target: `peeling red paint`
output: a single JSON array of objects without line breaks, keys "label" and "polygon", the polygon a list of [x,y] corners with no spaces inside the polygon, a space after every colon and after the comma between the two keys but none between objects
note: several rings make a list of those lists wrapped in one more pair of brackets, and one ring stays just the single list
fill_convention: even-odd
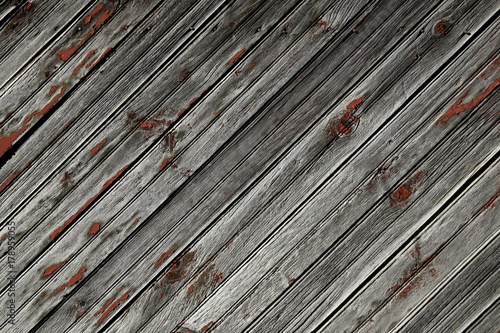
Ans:
[{"label": "peeling red paint", "polygon": [[55,92],[58,88],[58,86],[54,85],[52,85],[50,90],[48,94],[47,93],[47,97],[51,97]]},{"label": "peeling red paint", "polygon": [[236,62],[239,57],[241,57],[241,56],[245,51],[245,49],[243,48],[234,55],[229,60],[230,63],[232,63]]},{"label": "peeling red paint", "polygon": [[107,301],[98,311],[94,313],[94,316],[98,316],[99,314],[104,313],[107,308],[112,304],[115,299],[115,297],[113,297]]},{"label": "peeling red paint", "polygon": [[72,286],[79,282],[83,277],[83,273],[87,270],[83,267],[73,276],[72,276],[68,282],[62,285],[53,292],[54,296],[55,295],[64,290],[64,289]]},{"label": "peeling red paint", "polygon": [[159,259],[154,265],[154,268],[158,268],[175,250],[174,248],[170,248],[170,249],[163,253],[161,257]]},{"label": "peeling red paint", "polygon": [[198,98],[196,97],[194,97],[194,98],[190,100],[189,104],[190,106],[194,104]]},{"label": "peeling red paint", "polygon": [[87,25],[91,21],[93,16],[94,16],[99,12],[101,11],[104,6],[105,5],[101,3],[96,6],[84,20],[84,25]]},{"label": "peeling red paint", "polygon": [[253,63],[251,63],[248,67],[249,70],[255,67],[255,64]]},{"label": "peeling red paint", "polygon": [[129,292],[127,292],[124,294],[110,305],[107,309],[101,316],[98,321],[98,326],[102,324],[108,315],[113,311],[124,301],[129,298]]},{"label": "peeling red paint", "polygon": [[138,218],[137,218],[131,223],[134,225],[136,225],[138,223],[140,219]]},{"label": "peeling red paint", "polygon": [[64,94],[66,90],[66,86],[62,86],[59,93],[53,97],[49,103],[45,105],[43,109],[41,110],[37,110],[32,113],[26,117],[23,121],[24,125],[30,122],[33,117],[40,117],[46,114],[58,101]]},{"label": "peeling red paint", "polygon": [[166,123],[165,120],[152,119],[145,122],[141,123],[139,127],[144,130],[150,130],[154,128],[162,126],[167,124]]},{"label": "peeling red paint", "polygon": [[192,293],[193,292],[195,287],[193,286],[195,285],[190,285],[188,288],[188,293]]},{"label": "peeling red paint", "polygon": [[29,128],[29,125],[25,125],[18,130],[13,132],[8,135],[1,137],[0,138],[0,157],[9,149],[14,141],[28,128]]},{"label": "peeling red paint", "polygon": [[421,186],[423,177],[424,175],[422,170],[414,175],[410,178],[395,191],[390,195],[389,199],[392,206],[403,204],[406,204],[410,196],[414,193],[417,188]]},{"label": "peeling red paint", "polygon": [[91,50],[82,60],[75,68],[73,72],[72,73],[73,76],[76,76],[80,70],[91,57],[95,54],[95,50]]},{"label": "peeling red paint", "polygon": [[107,140],[106,138],[105,138],[91,149],[91,153],[94,154],[95,154],[102,149],[102,147],[106,144]]},{"label": "peeling red paint", "polygon": [[347,107],[348,110],[352,110],[356,108],[363,102],[365,97],[363,96],[360,97],[350,102]]},{"label": "peeling red paint", "polygon": [[328,26],[328,22],[323,20],[322,20],[318,22],[318,25],[321,27],[326,28]]},{"label": "peeling red paint", "polygon": [[470,110],[476,106],[489,95],[494,91],[496,87],[500,85],[500,79],[497,79],[489,85],[488,88],[476,97],[472,99],[469,103],[462,104],[462,100],[467,96],[467,92],[462,95],[450,108],[450,109],[439,118],[439,121],[442,122],[449,120],[453,116],[465,111]]},{"label": "peeling red paint", "polygon": [[65,61],[69,59],[78,49],[80,46],[81,45],[76,45],[72,47],[62,51],[58,52],[58,56],[61,61]]},{"label": "peeling red paint", "polygon": [[12,175],[3,182],[0,186],[0,192],[1,192],[11,184],[12,182],[20,173],[19,171],[15,171]]},{"label": "peeling red paint", "polygon": [[160,166],[160,171],[162,171],[167,166],[171,159],[172,158],[167,158],[163,159],[163,160]]},{"label": "peeling red paint", "polygon": [[334,120],[329,124],[327,129],[329,133],[332,137],[336,137],[342,134],[347,136],[351,134],[359,122],[359,117],[353,114],[353,112],[347,109],[340,118]]},{"label": "peeling red paint", "polygon": [[109,19],[114,12],[115,11],[113,7],[112,9],[105,10],[97,20],[95,24],[94,23],[94,28],[96,29]]},{"label": "peeling red paint", "polygon": [[211,321],[210,322],[203,326],[201,330],[203,332],[205,332],[209,330],[214,324],[214,323],[215,322]]},{"label": "peeling red paint", "polygon": [[7,233],[4,233],[0,238],[1,241],[4,241],[6,239],[7,235]]},{"label": "peeling red paint", "polygon": [[98,234],[97,233],[100,229],[100,224],[98,222],[94,222],[96,223],[93,223],[89,230],[89,233],[92,235]]},{"label": "peeling red paint", "polygon": [[64,222],[62,226],[59,227],[51,233],[50,238],[51,241],[54,241],[57,236],[66,229],[69,225],[73,223],[75,219],[83,213],[98,197],[101,194],[109,188],[114,182],[120,178],[122,174],[128,167],[127,165],[121,169],[111,178],[104,184],[99,192],[95,195],[89,199],[87,201],[79,210]]},{"label": "peeling red paint", "polygon": [[43,276],[48,276],[52,274],[57,270],[65,263],[66,263],[66,260],[63,261],[58,263],[57,263],[46,268],[42,275]]}]

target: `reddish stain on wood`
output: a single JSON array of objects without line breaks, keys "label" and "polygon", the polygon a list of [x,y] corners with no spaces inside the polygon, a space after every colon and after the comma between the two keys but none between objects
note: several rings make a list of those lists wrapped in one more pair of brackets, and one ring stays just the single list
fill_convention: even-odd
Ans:
[{"label": "reddish stain on wood", "polygon": [[94,16],[101,11],[104,6],[105,5],[101,3],[96,6],[84,20],[84,25],[85,25],[89,24],[92,19],[93,15]]},{"label": "reddish stain on wood", "polygon": [[105,10],[97,20],[95,24],[94,23],[94,28],[96,29],[109,19],[114,12],[115,11],[113,7],[112,9]]},{"label": "reddish stain on wood", "polygon": [[255,67],[255,64],[253,63],[251,63],[248,67],[249,70]]},{"label": "reddish stain on wood", "polygon": [[55,92],[58,88],[58,86],[54,85],[52,85],[50,90],[47,95],[47,97],[51,97]]},{"label": "reddish stain on wood", "polygon": [[131,223],[134,225],[136,225],[138,223],[140,219],[138,218],[137,218]]},{"label": "reddish stain on wood", "polygon": [[106,309],[112,304],[115,299],[115,297],[113,297],[107,301],[106,302],[98,311],[94,313],[94,316],[97,316],[105,312]]},{"label": "reddish stain on wood", "polygon": [[0,138],[0,157],[10,148],[13,143],[25,130],[29,128],[29,125],[25,125],[18,130],[13,132],[8,135],[1,137]]},{"label": "reddish stain on wood", "polygon": [[165,282],[168,284],[172,284],[186,278],[188,274],[187,269],[189,265],[194,258],[196,252],[188,252],[180,259],[173,263],[165,275]]},{"label": "reddish stain on wood", "polygon": [[167,124],[166,123],[165,120],[151,119],[140,124],[139,127],[144,130],[151,130],[157,127],[163,126]]},{"label": "reddish stain on wood", "polygon": [[52,232],[50,236],[50,240],[52,241],[71,224],[76,220],[76,218],[82,214],[93,202],[97,199],[99,195],[106,191],[112,184],[120,178],[123,173],[128,167],[127,165],[121,169],[111,178],[104,184],[99,192],[95,195],[89,199],[87,201],[78,211],[69,218],[59,227]]},{"label": "reddish stain on wood", "polygon": [[68,282],[62,285],[53,292],[54,296],[55,295],[62,291],[66,288],[68,288],[74,285],[80,281],[83,277],[83,273],[87,270],[83,267],[81,267],[79,271],[74,275],[72,276]]},{"label": "reddish stain on wood", "polygon": [[20,172],[19,171],[15,171],[12,175],[3,182],[0,186],[0,193],[11,184],[14,179],[18,176]]},{"label": "reddish stain on wood", "polygon": [[441,19],[439,23],[434,27],[435,32],[441,36],[445,36],[451,24],[450,23],[450,22],[444,19]]},{"label": "reddish stain on wood", "polygon": [[106,144],[107,140],[106,138],[105,138],[91,149],[91,153],[94,154],[95,154],[102,149],[102,147]]},{"label": "reddish stain on wood", "polygon": [[188,288],[188,293],[192,293],[193,292],[195,287],[193,286],[195,285],[190,285]]},{"label": "reddish stain on wood", "polygon": [[323,20],[322,20],[318,22],[318,25],[321,27],[326,28],[328,26],[328,22]]},{"label": "reddish stain on wood", "polygon": [[97,234],[100,229],[100,224],[98,222],[94,222],[96,223],[93,223],[89,230],[89,232],[92,236],[93,235]]},{"label": "reddish stain on wood", "polygon": [[[497,191],[494,196],[484,205],[482,211],[484,211],[488,209],[490,209],[496,206],[496,201],[499,197],[500,195],[500,191]],[[0,190],[1,192],[1,188]]]},{"label": "reddish stain on wood", "polygon": [[348,110],[352,110],[356,108],[361,105],[364,100],[365,97],[363,96],[360,97],[350,102],[347,106],[347,108]]},{"label": "reddish stain on wood", "polygon": [[229,59],[229,62],[232,63],[236,62],[239,57],[241,57],[241,56],[245,51],[244,47],[243,49],[242,49],[235,54]]},{"label": "reddish stain on wood", "polygon": [[214,324],[213,320],[212,322],[211,320],[210,322],[203,326],[201,330],[203,332],[205,332],[209,330],[211,326],[212,327]]},{"label": "reddish stain on wood", "polygon": [[82,60],[75,68],[72,73],[73,76],[76,76],[80,70],[91,57],[95,54],[95,50],[91,50]]},{"label": "reddish stain on wood", "polygon": [[43,276],[50,276],[52,274],[62,266],[66,261],[65,259],[64,261],[57,263],[46,268],[42,275]]},{"label": "reddish stain on wood", "polygon": [[169,145],[169,150],[171,154],[173,153],[175,146],[175,138],[176,132],[174,131],[170,133],[169,133],[168,137]]},{"label": "reddish stain on wood", "polygon": [[395,191],[389,197],[391,205],[395,205],[406,204],[410,196],[414,193],[417,188],[421,186],[424,173],[422,171],[415,174],[411,177]]},{"label": "reddish stain on wood", "polygon": [[171,248],[164,252],[158,260],[154,265],[154,268],[158,268],[175,250],[174,248]]},{"label": "reddish stain on wood", "polygon": [[127,292],[124,294],[110,305],[104,312],[101,316],[98,321],[98,326],[102,324],[108,315],[113,311],[124,301],[129,298],[129,292]]},{"label": "reddish stain on wood", "polygon": [[64,87],[61,87],[60,92],[51,99],[49,103],[44,106],[41,110],[37,110],[32,113],[26,117],[23,121],[24,125],[30,122],[33,117],[40,117],[46,114],[59,100],[64,94],[66,90],[66,86],[62,86]]},{"label": "reddish stain on wood", "polygon": [[476,106],[489,95],[494,91],[496,87],[500,85],[500,79],[497,79],[489,85],[483,92],[474,98],[468,103],[462,104],[463,99],[467,96],[467,92],[462,95],[439,119],[440,123],[448,120],[453,116],[468,110],[472,109]]},{"label": "reddish stain on wood", "polygon": [[6,239],[7,235],[7,233],[4,233],[0,238],[1,241],[4,241]]}]

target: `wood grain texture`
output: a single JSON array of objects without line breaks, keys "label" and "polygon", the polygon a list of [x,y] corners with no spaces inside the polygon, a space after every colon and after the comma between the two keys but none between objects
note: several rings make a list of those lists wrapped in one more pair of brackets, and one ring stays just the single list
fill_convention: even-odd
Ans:
[{"label": "wood grain texture", "polygon": [[[1,332],[422,332],[489,331],[498,327],[498,223],[500,120],[499,4],[491,1],[305,0],[283,1],[250,0],[170,1],[149,0],[52,2],[38,1],[0,1],[0,105],[0,268],[6,273],[15,266],[16,324],[4,317],[0,324]],[[7,312],[13,285],[3,282],[0,292],[0,302]]]}]

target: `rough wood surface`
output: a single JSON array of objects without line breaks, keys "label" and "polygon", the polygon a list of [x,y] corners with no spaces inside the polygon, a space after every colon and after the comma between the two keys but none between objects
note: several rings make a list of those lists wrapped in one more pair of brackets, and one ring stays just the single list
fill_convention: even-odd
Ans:
[{"label": "rough wood surface", "polygon": [[[498,330],[498,300],[500,155],[500,59],[499,2],[484,0],[408,1],[388,0],[336,1],[318,0],[269,1],[265,0],[162,1],[158,0],[0,1],[0,268],[15,279],[16,324],[7,315],[13,287],[7,281],[1,286],[0,299],[6,314],[0,322],[0,332],[481,332]],[[15,255],[9,232],[15,226]]]}]

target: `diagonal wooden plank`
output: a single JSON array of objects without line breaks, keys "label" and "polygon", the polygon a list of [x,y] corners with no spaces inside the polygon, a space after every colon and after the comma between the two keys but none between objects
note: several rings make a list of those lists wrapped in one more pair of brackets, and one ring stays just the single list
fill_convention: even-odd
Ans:
[{"label": "diagonal wooden plank", "polygon": [[497,296],[497,300],[492,304],[491,308],[481,315],[476,322],[465,330],[463,332],[472,332],[476,333],[489,332],[493,332],[496,328],[500,327],[500,315],[497,310],[499,305],[499,300]]}]

